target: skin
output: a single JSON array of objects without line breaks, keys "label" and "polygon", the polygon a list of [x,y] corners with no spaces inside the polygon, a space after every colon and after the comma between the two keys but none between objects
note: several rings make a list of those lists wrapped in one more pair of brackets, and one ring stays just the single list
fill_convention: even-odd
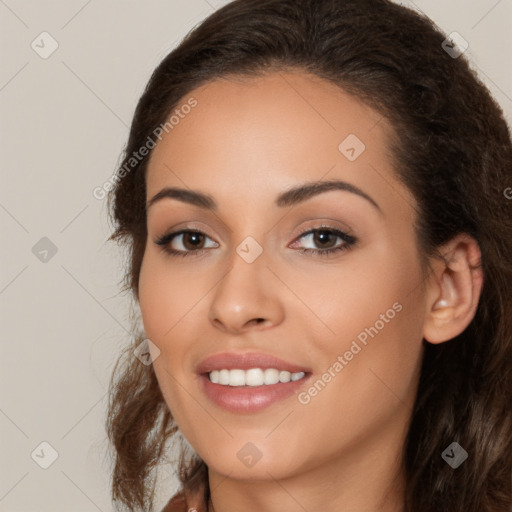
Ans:
[{"label": "skin", "polygon": [[[482,283],[481,271],[470,269],[481,257],[475,241],[463,234],[442,248],[446,260],[434,259],[428,271],[422,267],[413,224],[417,204],[412,194],[397,180],[388,149],[391,128],[382,116],[332,84],[301,72],[281,71],[257,78],[219,79],[191,92],[181,103],[193,96],[199,104],[155,146],[147,171],[147,201],[167,185],[196,190],[211,195],[219,206],[216,212],[167,198],[150,206],[147,216],[148,238],[140,276],[139,299],[146,336],[161,350],[153,365],[166,402],[184,436],[208,466],[213,506],[216,512],[253,511],[294,511],[395,512],[402,510],[404,475],[399,462],[416,393],[425,341],[439,344],[462,332],[474,316]],[[217,407],[202,393],[194,367],[207,356],[221,352],[263,352],[312,369],[313,374],[300,390],[307,391],[350,347],[359,334],[376,323],[396,302],[403,308],[305,405],[294,395],[257,413],[232,413]],[[341,179],[360,188],[379,205],[380,211],[364,198],[347,191],[328,191],[292,207],[280,208],[273,203],[278,194],[311,180]],[[173,258],[154,242],[165,233],[187,228],[205,232],[203,254]],[[353,235],[358,243],[344,251],[324,256],[300,253],[298,248],[324,249],[345,243],[334,235],[322,243],[300,235],[325,223]],[[247,263],[235,250],[248,235],[254,238],[264,251],[253,263]],[[337,147],[350,134],[356,134],[367,148],[352,162]],[[247,468],[236,454],[249,441],[261,452],[261,460]],[[175,249],[194,251],[189,239],[179,236],[172,241]]]}]

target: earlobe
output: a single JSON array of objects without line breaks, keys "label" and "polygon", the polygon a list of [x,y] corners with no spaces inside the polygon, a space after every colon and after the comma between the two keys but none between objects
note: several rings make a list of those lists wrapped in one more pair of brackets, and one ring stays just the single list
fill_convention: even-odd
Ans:
[{"label": "earlobe", "polygon": [[423,336],[426,341],[435,344],[450,340],[464,331],[474,317],[478,304],[483,283],[483,275],[481,267],[481,253],[477,243],[473,238],[465,234],[461,234],[454,238],[441,249],[443,258],[432,263],[433,271],[428,282],[427,291],[426,315]]}]

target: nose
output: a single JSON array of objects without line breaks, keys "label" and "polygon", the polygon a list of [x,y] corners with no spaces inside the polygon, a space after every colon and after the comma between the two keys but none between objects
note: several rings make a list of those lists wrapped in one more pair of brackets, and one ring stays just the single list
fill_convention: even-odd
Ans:
[{"label": "nose", "polygon": [[265,250],[253,263],[248,263],[234,251],[230,267],[214,288],[209,311],[209,319],[215,327],[227,333],[241,333],[256,327],[262,329],[277,325],[282,322],[284,315],[284,307],[280,296],[281,288],[273,273],[266,266]]}]

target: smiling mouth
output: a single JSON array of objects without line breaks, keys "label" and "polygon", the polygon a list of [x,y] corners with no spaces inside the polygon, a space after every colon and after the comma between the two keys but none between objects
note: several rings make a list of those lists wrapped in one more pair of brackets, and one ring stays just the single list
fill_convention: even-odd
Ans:
[{"label": "smiling mouth", "polygon": [[299,363],[288,361],[270,354],[243,351],[245,352],[223,352],[211,355],[197,364],[195,371],[199,378],[199,385],[202,392],[209,401],[228,412],[239,414],[256,413],[272,406],[276,406],[296,394],[312,377],[312,369]]},{"label": "smiling mouth", "polygon": [[223,386],[236,387],[247,387],[268,386],[280,383],[287,383],[297,381],[303,379],[306,374],[304,371],[292,373],[274,368],[261,369],[263,368],[251,368],[247,370],[239,369],[229,369],[213,370],[207,374],[210,381],[214,384],[219,384]]},{"label": "smiling mouth", "polygon": [[311,379],[312,373],[305,371],[292,372],[275,368],[259,368],[255,367],[246,369],[232,368],[215,369],[200,374],[201,389],[212,402],[223,409],[233,413],[256,413],[281,402],[297,393],[307,380]]}]

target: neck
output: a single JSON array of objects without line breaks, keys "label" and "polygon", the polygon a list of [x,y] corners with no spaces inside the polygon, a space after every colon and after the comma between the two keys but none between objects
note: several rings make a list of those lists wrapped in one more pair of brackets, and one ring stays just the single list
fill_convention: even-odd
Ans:
[{"label": "neck", "polygon": [[211,490],[211,501],[208,512],[235,512],[241,510],[248,512],[265,510],[265,512],[303,512],[307,510],[320,510],[327,512],[398,512],[404,511],[404,474],[402,466],[402,451],[406,430],[397,428],[396,424],[370,438],[360,440],[357,447],[333,455],[332,459],[317,466],[311,465],[283,478],[272,476],[272,467],[265,471],[265,476],[260,479],[242,480],[218,473],[209,467],[209,486]]}]

